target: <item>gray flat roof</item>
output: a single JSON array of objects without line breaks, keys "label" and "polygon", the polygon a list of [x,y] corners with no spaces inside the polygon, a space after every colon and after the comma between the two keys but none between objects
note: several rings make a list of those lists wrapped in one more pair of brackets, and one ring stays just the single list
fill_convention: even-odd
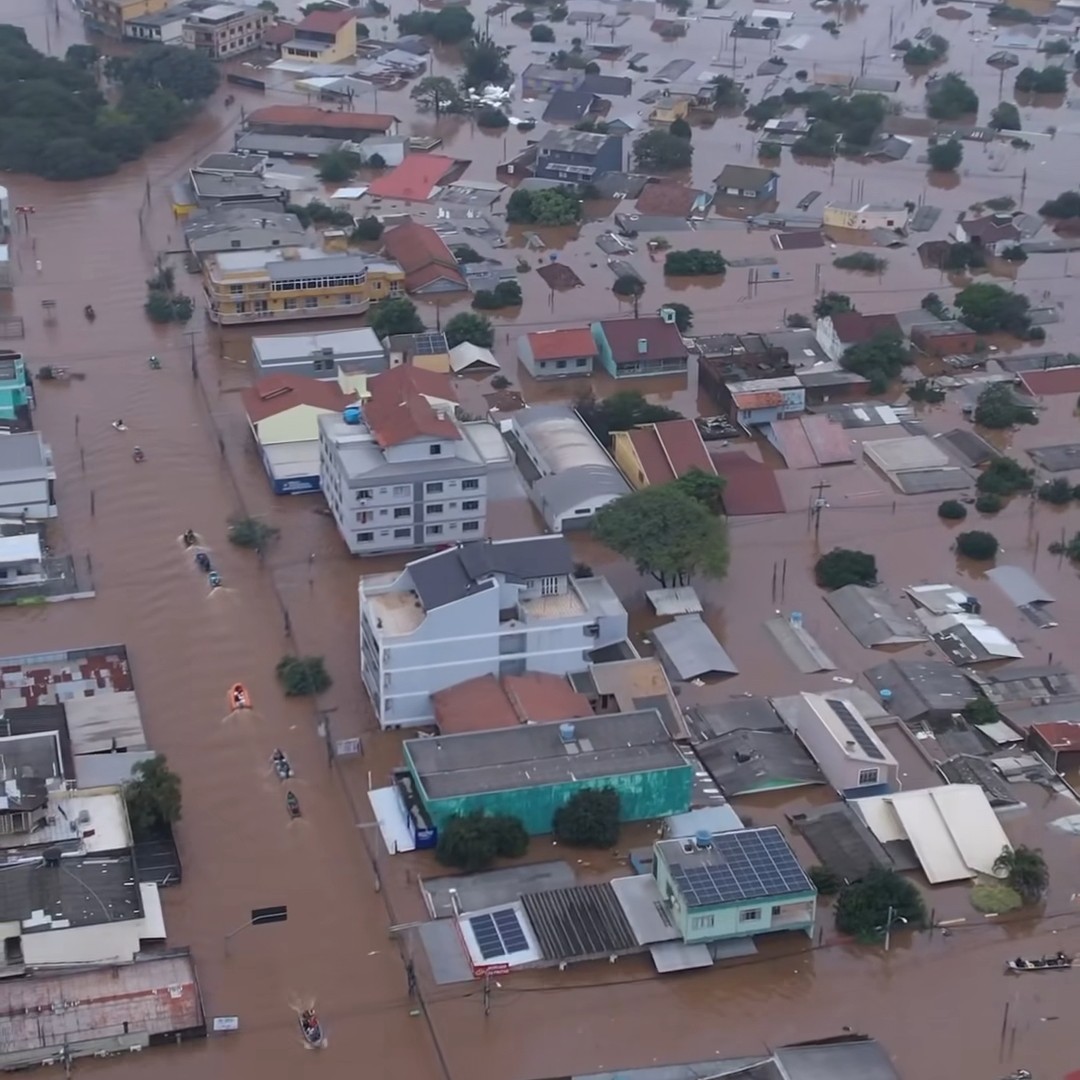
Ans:
[{"label": "gray flat roof", "polygon": [[902,1080],[882,1046],[874,1040],[856,1042],[834,1042],[784,1047],[776,1052],[776,1058],[787,1080]]},{"label": "gray flat roof", "polygon": [[860,643],[866,647],[914,643],[926,640],[927,635],[919,624],[895,605],[881,586],[870,588],[852,584],[827,594],[823,598],[840,620]]},{"label": "gray flat roof", "polygon": [[888,703],[889,710],[903,720],[912,720],[930,713],[948,713],[959,712],[979,696],[978,692],[965,674],[942,660],[925,659],[921,660],[891,660],[865,671],[864,676],[879,694],[886,689],[891,694]]},{"label": "gray flat roof", "polygon": [[68,926],[88,926],[143,917],[141,897],[131,856],[117,857],[62,858],[59,865],[46,865],[41,860],[6,867],[0,877],[0,922],[24,922],[23,932],[43,932]]},{"label": "gray flat roof", "polygon": [[45,445],[42,435],[38,432],[27,432],[3,436],[0,440],[0,471],[7,481],[40,478],[48,467]]},{"label": "gray flat roof", "polygon": [[534,724],[513,728],[406,741],[405,750],[429,799],[561,784],[571,781],[689,766],[673,744],[657,711],[647,711],[602,715],[574,721],[575,742],[563,743],[559,724]]},{"label": "gray flat roof", "polygon": [[380,355],[386,354],[377,334],[367,326],[343,330],[253,337],[251,343],[252,351],[260,363],[282,360],[310,357],[325,350],[331,350],[335,358],[351,358],[376,353]]},{"label": "gray flat roof", "polygon": [[323,273],[336,277],[349,274],[365,274],[369,268],[370,260],[362,255],[328,255],[324,257],[293,259],[269,262],[266,268],[271,281],[283,281],[316,277]]},{"label": "gray flat roof", "polygon": [[1044,589],[1028,570],[1022,567],[1011,565],[999,565],[987,571],[987,576],[997,585],[1016,606],[1021,607],[1028,604],[1053,602],[1056,598]]},{"label": "gray flat roof", "polygon": [[815,762],[794,736],[786,730],[761,731],[737,729],[695,746],[694,752],[722,792],[729,798],[762,790],[824,783],[824,778]]}]

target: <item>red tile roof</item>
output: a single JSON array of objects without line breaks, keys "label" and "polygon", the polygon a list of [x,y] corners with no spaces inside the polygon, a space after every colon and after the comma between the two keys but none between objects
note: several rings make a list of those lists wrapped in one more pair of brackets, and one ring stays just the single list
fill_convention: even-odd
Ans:
[{"label": "red tile roof", "polygon": [[350,22],[356,20],[356,13],[346,10],[316,10],[306,15],[298,24],[297,29],[326,34],[336,34]]},{"label": "red tile roof", "polygon": [[294,38],[296,26],[283,22],[277,22],[267,27],[264,33],[264,41],[267,45],[280,46],[289,42]]},{"label": "red tile roof", "polygon": [[564,676],[541,672],[532,672],[524,674],[504,676],[502,682],[504,690],[521,722],[545,723],[585,718],[594,715],[589,699],[575,690]]},{"label": "red tile roof", "polygon": [[407,201],[425,201],[430,198],[433,190],[455,165],[454,159],[440,155],[417,153],[406,157],[402,163],[388,173],[374,180],[367,191],[370,197],[395,199]]},{"label": "red tile roof", "polygon": [[1050,396],[1060,394],[1074,394],[1080,392],[1080,366],[1066,366],[1042,370],[1019,372],[1020,378],[1030,393],[1037,396]]},{"label": "red tile roof", "polygon": [[639,214],[648,215],[682,217],[689,217],[697,202],[706,192],[671,181],[661,181],[647,184],[636,201],[635,208]]},{"label": "red tile roof", "polygon": [[457,441],[462,436],[453,421],[437,413],[426,397],[456,400],[456,394],[448,375],[404,364],[380,373],[368,380],[367,387],[370,397],[364,407],[364,419],[381,447],[390,447],[421,437]]},{"label": "red tile roof", "polygon": [[766,465],[752,458],[742,451],[713,453],[712,458],[718,474],[724,478],[726,482],[723,498],[725,510],[729,516],[751,516],[765,514],[781,514],[786,511],[774,471]]},{"label": "red tile roof", "polygon": [[274,105],[255,110],[247,115],[247,126],[266,125],[284,127],[319,128],[331,128],[343,130],[363,130],[382,133],[388,132],[397,121],[395,117],[384,114],[329,111],[310,106],[290,105]]},{"label": "red tile roof", "polygon": [[440,732],[444,735],[498,729],[518,726],[520,720],[507,694],[494,676],[489,674],[471,679],[432,694],[432,700],[435,716]]},{"label": "red tile roof", "polygon": [[658,316],[603,321],[599,324],[611,350],[614,362],[618,364],[635,363],[643,361],[688,357],[688,353],[676,326],[663,320]]},{"label": "red tile roof", "polygon": [[405,286],[408,291],[414,291],[441,278],[455,283],[462,289],[467,288],[466,280],[449,248],[438,234],[431,228],[416,222],[410,222],[389,229],[383,235],[384,251],[400,265],[405,273]]},{"label": "red tile roof", "polygon": [[1031,730],[1037,733],[1048,746],[1057,751],[1063,751],[1080,750],[1080,723],[1066,722],[1050,722],[1032,725]]},{"label": "red tile roof", "polygon": [[627,432],[649,484],[659,484],[669,482],[696,468],[715,476],[715,469],[695,424],[691,420],[678,419],[639,427]]},{"label": "red tile roof", "polygon": [[894,333],[901,336],[901,328],[895,316],[891,314],[875,315],[866,315],[856,312],[842,312],[831,316],[832,324],[839,340],[846,345],[856,344],[866,342],[883,333]]},{"label": "red tile roof", "polygon": [[528,333],[527,337],[534,359],[540,361],[586,357],[597,357],[598,350],[590,329],[582,327]]},{"label": "red tile roof", "polygon": [[742,410],[775,407],[782,406],[784,398],[780,391],[746,391],[742,392],[732,389],[731,394],[732,401],[738,409]]},{"label": "red tile roof", "polygon": [[306,376],[294,375],[271,375],[242,390],[241,397],[249,420],[253,425],[303,404],[328,411],[341,411],[348,405],[357,402],[357,394],[345,394],[336,383],[320,381]]}]

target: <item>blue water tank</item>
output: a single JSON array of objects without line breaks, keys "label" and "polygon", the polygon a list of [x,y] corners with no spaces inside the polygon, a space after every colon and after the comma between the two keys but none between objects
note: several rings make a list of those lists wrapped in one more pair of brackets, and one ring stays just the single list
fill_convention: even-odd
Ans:
[{"label": "blue water tank", "polygon": [[695,834],[695,845],[700,849],[707,849],[711,847],[712,843],[712,835],[708,829],[698,829]]},{"label": "blue water tank", "polygon": [[564,722],[559,724],[559,736],[561,741],[566,744],[574,742],[576,738],[576,733],[575,724],[568,722]]},{"label": "blue water tank", "polygon": [[346,424],[355,425],[359,425],[362,420],[362,414],[360,406],[356,405],[352,405],[345,408],[343,412],[343,420]]},{"label": "blue water tank", "polygon": [[893,695],[891,690],[886,688],[882,688],[879,692],[879,696],[882,701],[886,702],[890,701]]},{"label": "blue water tank", "polygon": [[803,624],[803,613],[796,611],[792,611],[789,617],[789,623],[792,628],[801,628]]}]

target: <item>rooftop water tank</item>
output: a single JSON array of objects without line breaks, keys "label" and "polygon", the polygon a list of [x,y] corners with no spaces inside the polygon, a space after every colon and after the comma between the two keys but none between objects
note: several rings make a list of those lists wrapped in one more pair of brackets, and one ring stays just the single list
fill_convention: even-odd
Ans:
[{"label": "rooftop water tank", "polygon": [[362,413],[361,408],[357,405],[352,405],[345,408],[342,415],[344,423],[351,425],[359,425],[362,420]]},{"label": "rooftop water tank", "polygon": [[564,722],[559,724],[559,735],[561,742],[568,744],[574,742],[576,738],[576,729],[574,724],[569,722]]},{"label": "rooftop water tank", "polygon": [[712,845],[712,836],[708,829],[698,829],[695,834],[695,844],[698,849],[709,849]]}]

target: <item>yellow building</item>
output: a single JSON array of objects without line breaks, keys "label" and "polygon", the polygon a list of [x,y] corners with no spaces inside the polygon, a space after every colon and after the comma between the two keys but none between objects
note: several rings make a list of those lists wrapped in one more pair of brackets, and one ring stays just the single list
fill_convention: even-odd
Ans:
[{"label": "yellow building", "polygon": [[686,418],[638,426],[627,431],[612,432],[612,453],[616,463],[630,484],[637,489],[669,483],[695,469],[715,477],[716,470],[695,423]]},{"label": "yellow building", "polygon": [[347,10],[335,11],[320,11],[310,12],[296,27],[292,40],[282,45],[282,58],[302,61],[306,63],[336,63],[355,57],[357,42],[357,20],[355,14]]},{"label": "yellow building", "polygon": [[879,229],[905,229],[909,218],[909,211],[905,205],[894,203],[871,203],[855,206],[829,203],[823,209],[823,225],[827,227],[863,231],[869,231]]},{"label": "yellow building", "polygon": [[122,36],[125,22],[141,16],[163,12],[173,0],[83,0],[82,11],[85,22],[94,30],[118,37]]},{"label": "yellow building", "polygon": [[691,99],[687,96],[678,96],[670,95],[661,97],[652,108],[648,117],[649,122],[655,124],[672,124],[676,119],[686,120],[689,115],[691,106]]},{"label": "yellow building", "polygon": [[396,263],[371,259],[355,254],[327,254],[320,249],[292,247],[218,253],[203,260],[203,284],[210,320],[225,325],[356,315],[365,313],[372,302],[404,295],[404,273]]}]

